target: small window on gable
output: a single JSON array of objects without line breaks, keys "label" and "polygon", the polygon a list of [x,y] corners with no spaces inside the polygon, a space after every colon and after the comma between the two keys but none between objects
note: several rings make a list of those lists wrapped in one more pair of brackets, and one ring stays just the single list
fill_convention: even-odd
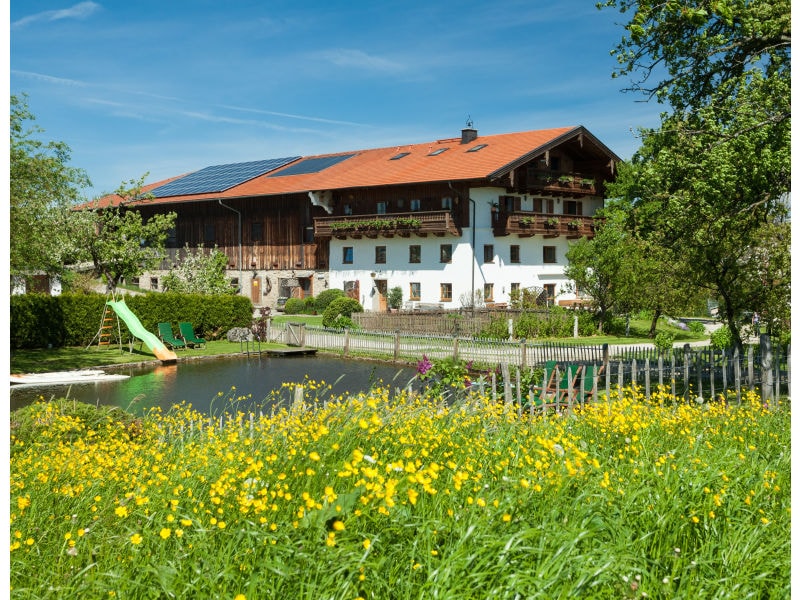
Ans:
[{"label": "small window on gable", "polygon": [[475,152],[479,151],[487,146],[487,144],[479,144],[467,150],[467,152]]},{"label": "small window on gable", "polygon": [[410,154],[409,152],[401,152],[390,158],[390,160],[397,160],[401,159],[406,156]]}]

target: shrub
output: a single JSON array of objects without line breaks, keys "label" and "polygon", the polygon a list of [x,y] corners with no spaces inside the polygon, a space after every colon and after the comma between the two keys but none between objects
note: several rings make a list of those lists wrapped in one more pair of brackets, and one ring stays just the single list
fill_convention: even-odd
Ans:
[{"label": "shrub", "polygon": [[705,332],[705,328],[702,322],[698,321],[691,321],[688,325],[690,331],[695,334],[701,334]]},{"label": "shrub", "polygon": [[332,301],[324,311],[322,322],[324,327],[334,327],[338,317],[343,316],[349,319],[353,312],[363,312],[363,308],[357,300],[347,297],[342,297]]},{"label": "shrub", "polygon": [[668,352],[673,346],[676,334],[664,331],[659,331],[655,337],[654,342],[656,348],[662,353]]},{"label": "shrub", "polygon": [[728,326],[723,326],[712,332],[710,339],[711,346],[716,349],[727,349],[733,345],[733,336]]},{"label": "shrub", "polygon": [[336,288],[332,288],[320,292],[315,298],[315,307],[318,312],[324,312],[331,302],[338,298],[345,297],[345,294],[343,290]]},{"label": "shrub", "polygon": [[403,297],[402,288],[398,286],[394,286],[389,292],[388,297],[388,303],[390,308],[395,309],[399,309],[401,306]]},{"label": "shrub", "polygon": [[305,312],[305,304],[304,300],[297,298],[288,298],[284,306],[284,312],[287,314],[299,314]]}]

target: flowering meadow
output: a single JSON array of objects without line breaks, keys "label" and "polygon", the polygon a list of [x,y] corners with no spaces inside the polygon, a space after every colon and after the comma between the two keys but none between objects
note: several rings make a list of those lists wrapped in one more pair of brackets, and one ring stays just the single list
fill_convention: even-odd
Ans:
[{"label": "flowering meadow", "polygon": [[637,389],[626,388],[593,405],[563,414],[533,415],[472,392],[448,404],[417,393],[377,387],[367,393],[318,401],[324,385],[306,381],[300,393],[290,385],[281,392],[300,401],[264,416],[235,413],[211,420],[185,405],[136,417],[117,409],[104,412],[66,400],[37,403],[12,415],[10,474],[10,586],[12,598],[207,598],[254,599],[569,598],[787,598],[790,593],[790,410],[784,405],[768,411],[753,393],[739,406],[687,403],[661,392],[647,402]]}]

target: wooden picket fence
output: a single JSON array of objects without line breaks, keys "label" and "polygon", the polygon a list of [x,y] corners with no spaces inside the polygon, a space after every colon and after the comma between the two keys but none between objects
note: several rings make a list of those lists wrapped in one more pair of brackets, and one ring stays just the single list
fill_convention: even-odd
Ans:
[{"label": "wooden picket fence", "polygon": [[[640,386],[648,400],[657,389],[666,389],[676,396],[692,399],[740,401],[743,393],[749,390],[758,390],[765,402],[776,402],[781,396],[788,396],[790,388],[790,347],[774,347],[768,336],[762,334],[759,345],[749,345],[743,352],[685,345],[660,354],[654,347],[594,345],[574,345],[520,341],[504,341],[455,336],[390,333],[356,330],[337,330],[289,323],[271,324],[267,327],[266,340],[317,348],[338,353],[343,357],[372,356],[398,362],[417,362],[425,356],[431,359],[455,358],[486,367],[501,365],[512,366],[522,370],[542,368],[549,363],[555,363],[561,374],[584,365],[597,381],[580,384],[575,394],[569,394],[578,402],[584,402],[587,395],[597,399],[599,393],[609,396],[612,389],[631,385]],[[514,381],[509,381],[503,389],[514,388]]]}]

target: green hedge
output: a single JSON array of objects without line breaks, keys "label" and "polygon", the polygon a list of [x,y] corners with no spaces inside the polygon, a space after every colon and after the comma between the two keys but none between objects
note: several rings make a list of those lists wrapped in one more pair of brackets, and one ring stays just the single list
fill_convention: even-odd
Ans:
[{"label": "green hedge", "polygon": [[[10,297],[10,349],[74,346],[88,345],[98,333],[107,296],[100,294],[66,293],[59,296],[36,294],[15,295]],[[149,293],[142,295],[124,295],[126,304],[148,330],[157,334],[157,322],[171,322],[176,333],[178,321],[190,321],[199,335],[211,340],[221,338],[231,327],[249,327],[252,322],[253,307],[250,299],[242,296],[223,296],[189,295],[170,293]],[[122,342],[130,341],[131,336],[125,324],[120,322]],[[115,319],[113,342],[118,342]],[[109,315],[115,317],[114,313],[109,310]]]}]

